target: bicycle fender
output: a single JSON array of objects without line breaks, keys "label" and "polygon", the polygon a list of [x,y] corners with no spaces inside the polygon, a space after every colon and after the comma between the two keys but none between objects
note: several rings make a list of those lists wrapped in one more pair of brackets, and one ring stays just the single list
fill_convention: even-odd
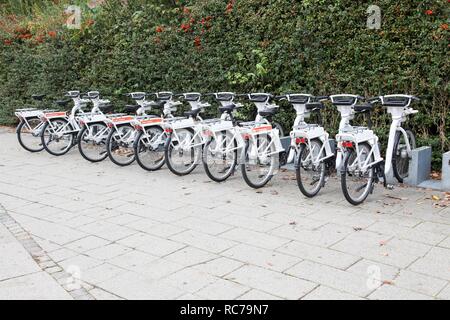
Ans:
[{"label": "bicycle fender", "polygon": [[172,139],[172,133],[169,133],[168,135],[167,133],[167,137],[164,145],[165,150],[168,150],[169,147]]}]

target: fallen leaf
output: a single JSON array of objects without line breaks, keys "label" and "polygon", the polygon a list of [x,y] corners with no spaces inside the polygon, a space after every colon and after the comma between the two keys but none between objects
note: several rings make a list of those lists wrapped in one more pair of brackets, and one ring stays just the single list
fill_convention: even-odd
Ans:
[{"label": "fallen leaf", "polygon": [[360,231],[363,229],[360,227],[353,227],[354,231]]},{"label": "fallen leaf", "polygon": [[383,246],[387,244],[387,241],[383,240],[382,239],[379,243],[380,246]]},{"label": "fallen leaf", "polygon": [[276,190],[272,190],[269,192],[273,195],[278,195],[279,194]]},{"label": "fallen leaf", "polygon": [[381,282],[385,285],[394,285],[394,282],[390,280],[384,280]]},{"label": "fallen leaf", "polygon": [[256,193],[260,194],[264,192],[260,190],[258,190],[257,189]]},{"label": "fallen leaf", "polygon": [[440,197],[436,195],[434,195],[433,194],[432,199],[437,201],[440,200]]},{"label": "fallen leaf", "polygon": [[294,221],[292,221],[288,223],[290,224],[288,225],[294,225],[298,224]]}]

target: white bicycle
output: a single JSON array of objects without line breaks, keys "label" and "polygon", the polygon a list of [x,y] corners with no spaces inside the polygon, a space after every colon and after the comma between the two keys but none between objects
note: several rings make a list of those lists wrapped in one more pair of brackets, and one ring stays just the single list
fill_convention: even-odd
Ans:
[{"label": "white bicycle", "polygon": [[138,164],[144,169],[148,171],[152,171],[159,170],[165,164],[165,146],[167,138],[167,134],[165,131],[165,123],[169,123],[172,121],[176,121],[184,118],[179,117],[179,118],[174,117],[172,113],[177,111],[177,106],[183,104],[179,101],[173,101],[173,92],[160,92],[155,93],[156,99],[149,105],[153,109],[161,109],[161,114],[159,117],[137,118],[130,124],[135,128],[136,132],[134,147],[134,153]]},{"label": "white bicycle", "polygon": [[290,163],[294,161],[295,166],[297,183],[300,190],[306,197],[314,197],[325,185],[326,178],[330,173],[330,169],[334,164],[334,145],[331,144],[328,133],[320,124],[309,124],[305,121],[310,117],[313,112],[317,112],[320,116],[320,111],[325,107],[321,101],[328,99],[328,96],[320,96],[316,97],[309,94],[288,94],[277,97],[280,100],[286,99],[293,106],[296,111],[296,116],[292,130],[290,134],[291,140],[291,146],[288,155],[287,162]]},{"label": "white bicycle", "polygon": [[412,157],[412,150],[416,148],[416,141],[414,133],[410,130],[402,128],[402,123],[406,121],[409,115],[418,113],[418,111],[409,106],[415,101],[420,101],[420,99],[411,95],[396,94],[390,95],[380,96],[369,100],[375,102],[379,101],[385,107],[392,118],[392,122],[390,127],[388,143],[386,151],[386,162],[384,170],[386,176],[392,169],[394,177],[402,184],[404,180],[408,176],[409,164]]},{"label": "white bicycle", "polygon": [[110,101],[105,99],[100,99],[100,93],[97,91],[89,91],[86,96],[93,103],[93,108],[89,114],[85,114],[83,118],[78,121],[81,127],[81,129],[77,137],[78,147],[80,154],[87,160],[91,162],[100,162],[108,157],[106,144],[107,138],[111,130],[108,126],[108,116],[114,117],[116,115],[105,115],[112,111],[113,107]]},{"label": "white bicycle", "polygon": [[273,95],[266,93],[253,93],[249,94],[241,94],[237,96],[245,97],[249,101],[255,104],[257,111],[256,121],[240,123],[240,132],[245,141],[245,148],[240,160],[242,174],[245,181],[251,188],[260,188],[266,185],[271,179],[280,165],[280,154],[285,152],[280,140],[279,129],[273,127],[271,123],[267,118],[271,118],[278,110],[278,105],[271,102]]},{"label": "white bicycle", "polygon": [[174,96],[181,97],[190,104],[191,110],[184,113],[185,118],[173,120],[165,124],[165,129],[167,136],[165,147],[165,161],[169,169],[175,174],[181,176],[191,173],[197,166],[200,162],[202,157],[202,149],[207,140],[203,133],[203,120],[200,116],[200,113],[203,112],[205,107],[209,107],[210,103],[202,102],[200,93],[186,93]]},{"label": "white bicycle", "polygon": [[[16,132],[19,143],[24,149],[30,152],[38,152],[43,151],[44,147],[41,141],[41,135],[42,129],[45,123],[40,120],[40,116],[44,113],[53,112],[57,110],[45,109],[40,109],[33,107],[17,109],[16,108],[15,115],[19,120],[19,123],[16,129]],[[32,98],[42,104],[45,95],[41,94],[32,95]]]},{"label": "white bicycle", "polygon": [[357,95],[344,94],[330,96],[332,104],[336,106],[341,115],[341,119],[339,132],[336,136],[337,147],[336,158],[336,170],[340,173],[341,181],[341,186],[345,197],[351,204],[356,205],[362,203],[373,190],[374,183],[378,178],[381,172],[381,167],[383,159],[380,155],[379,140],[373,131],[369,127],[353,126],[349,123],[354,117],[357,112],[369,112],[373,109],[373,105],[364,103],[365,98]]},{"label": "white bicycle", "polygon": [[[79,121],[83,115],[89,115],[82,110],[87,107],[87,106],[91,99],[81,99],[79,91],[70,91],[64,96],[71,98],[75,104],[68,115],[65,111],[46,112],[41,114],[40,118],[44,125],[41,132],[41,142],[45,150],[51,154],[57,156],[61,156],[68,152],[71,148],[77,144],[77,136],[81,128]],[[61,106],[67,105],[68,101],[64,101]]]},{"label": "white bicycle", "polygon": [[134,145],[138,133],[132,123],[136,120],[141,119],[143,120],[152,117],[146,113],[151,110],[152,101],[147,101],[145,97],[153,95],[153,93],[137,92],[124,95],[134,100],[137,104],[124,106],[127,114],[116,117],[109,117],[107,124],[110,129],[110,131],[106,141],[106,148],[108,156],[113,163],[119,166],[127,166],[134,162],[135,158]]},{"label": "white bicycle", "polygon": [[209,178],[217,182],[222,182],[229,178],[235,171],[240,156],[245,147],[245,143],[240,130],[234,117],[234,113],[236,109],[240,108],[242,104],[234,102],[235,94],[230,92],[221,92],[217,93],[205,94],[205,96],[213,96],[220,104],[219,110],[221,114],[220,118],[203,120],[203,133],[207,140],[203,149],[203,153],[202,160],[205,171]]}]

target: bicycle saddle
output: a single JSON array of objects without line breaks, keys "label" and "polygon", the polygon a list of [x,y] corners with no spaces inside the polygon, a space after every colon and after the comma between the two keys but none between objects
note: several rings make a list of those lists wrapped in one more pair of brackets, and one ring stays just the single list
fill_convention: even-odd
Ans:
[{"label": "bicycle saddle", "polygon": [[59,106],[64,107],[66,107],[67,106],[70,101],[71,100],[58,100],[54,102]]},{"label": "bicycle saddle", "polygon": [[230,93],[218,93],[216,99],[218,101],[231,101],[233,99],[234,95]]},{"label": "bicycle saddle", "polygon": [[184,113],[185,116],[189,118],[189,117],[196,118],[202,110],[203,109],[200,108],[192,110],[189,111]]},{"label": "bicycle saddle", "polygon": [[383,102],[383,106],[390,107],[404,107],[408,105],[410,99],[407,97],[384,97]]},{"label": "bicycle saddle", "polygon": [[141,107],[138,105],[126,105],[125,108],[125,112],[128,113],[136,113],[136,111]]},{"label": "bicycle saddle", "polygon": [[265,102],[273,95],[269,94],[250,94],[249,97],[249,101],[252,102]]},{"label": "bicycle saddle", "polygon": [[264,110],[258,112],[259,115],[263,117],[268,117],[272,116],[278,112],[278,108],[268,108]]},{"label": "bicycle saddle", "polygon": [[100,93],[97,91],[91,91],[87,93],[87,97],[90,99],[96,99],[100,97]]},{"label": "bicycle saddle", "polygon": [[38,101],[42,101],[45,96],[45,94],[33,94],[32,97],[33,99]]},{"label": "bicycle saddle", "polygon": [[289,96],[289,101],[292,103],[304,104],[307,103],[310,98],[309,96],[301,94],[292,94],[290,95]]},{"label": "bicycle saddle", "polygon": [[200,99],[201,95],[200,93],[187,93],[189,94],[185,94],[184,99],[186,101],[198,101]]},{"label": "bicycle saddle", "polygon": [[359,104],[354,106],[354,111],[357,112],[361,112],[370,111],[375,107],[372,104],[368,103],[366,104]]},{"label": "bicycle saddle", "polygon": [[113,105],[110,103],[102,103],[97,107],[103,112],[109,112],[113,110]]},{"label": "bicycle saddle", "polygon": [[350,106],[354,104],[356,99],[358,99],[352,96],[340,96],[338,97],[334,97],[332,104],[338,106]]},{"label": "bicycle saddle", "polygon": [[236,108],[236,104],[231,104],[224,106],[220,106],[219,109],[220,112],[223,113],[225,112],[230,113]]},{"label": "bicycle saddle", "polygon": [[305,105],[307,110],[321,109],[325,107],[324,106],[323,103],[319,102],[311,102],[313,103],[308,103]]}]

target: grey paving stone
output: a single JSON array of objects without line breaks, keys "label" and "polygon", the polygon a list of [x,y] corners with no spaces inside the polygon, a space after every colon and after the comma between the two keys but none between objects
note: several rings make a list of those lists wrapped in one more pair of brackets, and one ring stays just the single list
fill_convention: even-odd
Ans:
[{"label": "grey paving stone", "polygon": [[406,270],[402,270],[399,274],[395,279],[394,282],[397,286],[414,291],[427,295],[432,296],[436,295],[446,286],[448,282],[443,280],[431,277],[427,275],[417,273]]},{"label": "grey paving stone", "polygon": [[424,274],[432,275],[435,277],[440,278],[446,280],[450,280],[450,249],[434,247],[424,257],[419,259],[412,264],[408,269],[409,270],[418,272]]},{"label": "grey paving stone", "polygon": [[102,247],[111,243],[110,241],[100,238],[96,236],[91,235],[67,244],[65,248],[82,253],[97,248]]},{"label": "grey paving stone", "polygon": [[237,298],[246,292],[250,290],[250,288],[234,282],[220,279],[215,282],[208,285],[196,292],[196,296],[197,295],[206,299],[219,300],[229,300]]},{"label": "grey paving stone", "polygon": [[355,295],[361,297],[365,297],[374,289],[367,285],[367,277],[363,277],[352,273],[320,264],[308,261],[304,261],[285,271],[286,273],[302,279],[308,280],[312,282],[317,283]]},{"label": "grey paving stone", "polygon": [[428,296],[412,291],[401,288],[394,285],[383,285],[367,297],[368,299],[377,300],[430,300],[434,298]]},{"label": "grey paving stone", "polygon": [[427,231],[422,231],[419,229],[414,228],[410,228],[388,223],[384,222],[377,222],[369,227],[368,230],[396,236],[397,238],[410,240],[431,245],[435,245],[442,241],[445,237],[444,235]]},{"label": "grey paving stone", "polygon": [[203,233],[192,230],[189,230],[170,237],[170,239],[179,243],[183,243],[200,249],[214,253],[218,253],[228,249],[236,244],[236,242],[229,240],[220,238]]},{"label": "grey paving stone", "polygon": [[244,266],[227,275],[225,279],[240,283],[249,287],[263,291],[267,293],[287,299],[299,299],[305,295],[317,286],[315,283],[277,272],[254,266]]},{"label": "grey paving stone", "polygon": [[330,246],[345,238],[348,235],[355,232],[352,228],[329,223],[322,226],[318,228],[311,230],[306,230],[298,227],[294,225],[292,226],[285,226],[271,231],[272,234],[301,242],[307,243],[319,246],[326,247]]},{"label": "grey paving stone", "polygon": [[122,245],[115,243],[113,243],[85,252],[86,256],[87,255],[100,260],[108,260],[120,255],[121,255],[132,250],[132,249]]},{"label": "grey paving stone", "polygon": [[175,299],[186,293],[177,288],[169,286],[167,283],[161,283],[160,281],[150,280],[143,276],[130,271],[108,280],[99,284],[99,288],[118,296],[122,297],[125,299],[152,299],[156,300]]},{"label": "grey paving stone", "polygon": [[401,268],[405,268],[420,257],[420,255],[416,254],[407,253],[401,250],[389,246],[389,240],[393,237],[390,236],[362,230],[347,237],[338,243],[330,247],[332,249],[358,256],[385,264]]},{"label": "grey paving stone", "polygon": [[73,299],[62,287],[45,272],[38,272],[2,281],[0,287],[0,299],[5,300],[38,300],[42,299],[47,300],[55,299],[68,300]]},{"label": "grey paving stone", "polygon": [[207,273],[220,277],[224,276],[229,273],[239,268],[245,264],[241,262],[231,259],[225,257],[222,257],[195,265],[194,268]]},{"label": "grey paving stone", "polygon": [[360,259],[360,257],[321,247],[295,241],[289,243],[278,248],[277,251],[304,259],[309,260],[334,267],[342,269],[346,269]]},{"label": "grey paving stone", "polygon": [[447,285],[437,296],[439,299],[450,300],[450,285]]},{"label": "grey paving stone", "polygon": [[187,267],[195,265],[216,259],[218,256],[215,254],[210,253],[203,250],[198,249],[191,247],[186,247],[171,254],[166,256],[166,259],[180,264]]},{"label": "grey paving stone", "polygon": [[235,228],[220,235],[220,237],[251,245],[262,248],[267,249],[274,249],[284,244],[289,242],[289,239],[282,238],[277,236],[264,233],[252,231],[247,229],[239,228]]},{"label": "grey paving stone", "polygon": [[181,270],[166,277],[161,280],[160,283],[169,284],[167,285],[179,288],[185,292],[196,293],[200,290],[220,280],[214,276],[201,271],[194,268],[187,268]]},{"label": "grey paving stone", "polygon": [[320,285],[311,292],[301,299],[304,300],[363,300],[363,298],[353,295],[331,288],[321,285]]},{"label": "grey paving stone", "polygon": [[253,289],[252,289],[249,291],[237,298],[239,300],[281,300],[282,298],[269,294],[259,290]]},{"label": "grey paving stone", "polygon": [[248,264],[250,264],[277,271],[282,271],[291,267],[301,261],[301,259],[296,257],[279,253],[273,251],[255,247],[244,244],[240,244],[229,249],[223,252],[222,251],[222,255],[242,262]]}]

